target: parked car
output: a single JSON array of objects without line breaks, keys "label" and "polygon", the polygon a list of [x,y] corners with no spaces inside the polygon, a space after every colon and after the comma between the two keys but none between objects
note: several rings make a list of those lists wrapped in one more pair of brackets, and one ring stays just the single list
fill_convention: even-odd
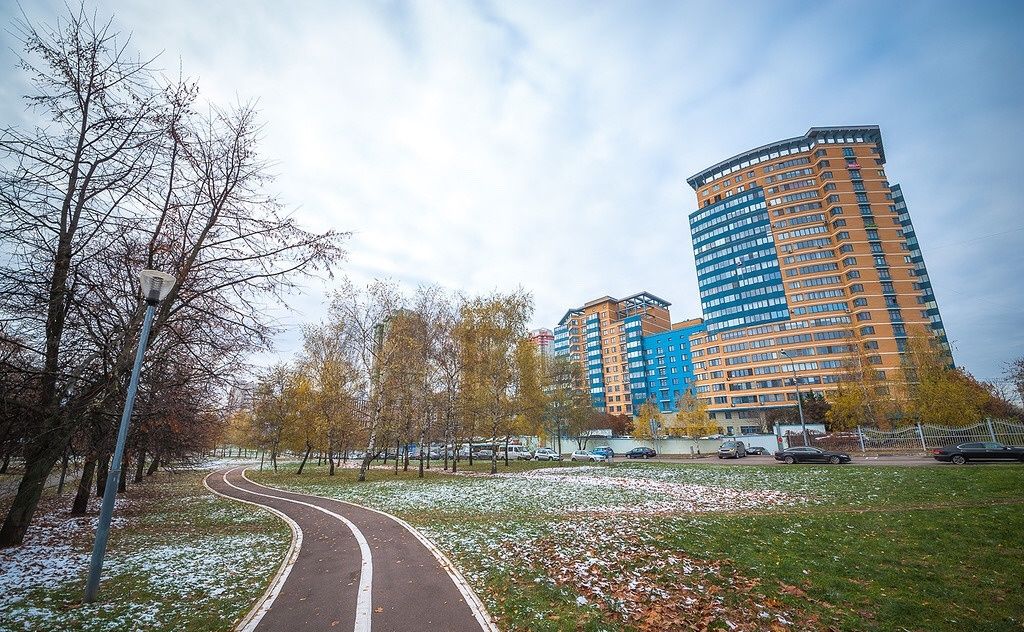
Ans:
[{"label": "parked car", "polygon": [[749,455],[767,456],[771,454],[766,448],[758,446],[754,446],[746,448],[746,454]]},{"label": "parked car", "polygon": [[586,450],[578,450],[573,452],[570,458],[571,461],[581,461],[602,462],[608,459],[603,455],[585,451]]},{"label": "parked car", "polygon": [[1016,446],[1009,446],[995,442],[971,442],[932,450],[932,455],[937,461],[954,463],[959,465],[971,461],[1004,460],[1015,460],[1024,461],[1024,447]]},{"label": "parked car", "polygon": [[[507,449],[509,460],[529,460],[532,456],[528,449],[524,446],[518,445],[510,445]],[[505,459],[505,447],[498,450],[498,459]]]},{"label": "parked car", "polygon": [[562,457],[558,452],[550,448],[538,448],[532,457],[538,461],[560,461]]},{"label": "parked car", "polygon": [[491,459],[495,454],[494,450],[487,448],[482,448],[473,451],[474,458],[483,459]]},{"label": "parked car", "polygon": [[730,440],[724,442],[720,447],[718,451],[718,458],[743,458],[746,454],[745,444],[741,441]]},{"label": "parked car", "polygon": [[837,464],[850,462],[851,458],[848,454],[828,451],[812,447],[792,447],[781,451],[777,451],[774,456],[775,460],[782,461],[788,464],[799,463],[826,463]]},{"label": "parked car", "polygon": [[658,455],[654,449],[647,447],[636,447],[626,453],[626,457],[630,459],[638,458],[649,459]]},{"label": "parked car", "polygon": [[595,454],[600,454],[604,455],[608,459],[612,459],[615,455],[614,450],[608,446],[602,446],[594,448],[590,451]]}]

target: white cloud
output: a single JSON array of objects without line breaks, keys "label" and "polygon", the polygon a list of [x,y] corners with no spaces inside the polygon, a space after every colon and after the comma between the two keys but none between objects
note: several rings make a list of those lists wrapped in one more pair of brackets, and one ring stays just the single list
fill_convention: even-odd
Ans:
[{"label": "white cloud", "polygon": [[[258,97],[266,124],[265,154],[276,161],[282,197],[309,226],[354,231],[345,272],[357,278],[387,275],[411,283],[431,281],[471,292],[522,285],[536,293],[538,325],[551,325],[567,308],[603,294],[623,295],[646,289],[673,302],[677,320],[699,313],[686,216],[696,205],[684,178],[739,151],[827,124],[879,123],[886,140],[890,178],[903,184],[958,359],[984,377],[993,377],[1008,354],[1024,352],[1024,333],[1013,324],[1021,310],[1022,233],[933,250],[928,248],[1022,223],[1017,149],[1024,145],[1022,55],[1011,26],[1020,12],[1012,7],[973,10],[955,5],[824,5],[741,3],[703,5],[421,2],[413,3],[157,3],[101,2],[100,11],[114,11],[144,51],[165,51],[161,64],[199,77],[204,94],[218,102]],[[323,287],[313,287],[291,320],[320,318]],[[18,116],[17,82],[0,86],[0,110],[7,121]],[[36,19],[49,20],[62,5],[42,2],[26,10]],[[296,345],[290,334],[282,350]]]}]

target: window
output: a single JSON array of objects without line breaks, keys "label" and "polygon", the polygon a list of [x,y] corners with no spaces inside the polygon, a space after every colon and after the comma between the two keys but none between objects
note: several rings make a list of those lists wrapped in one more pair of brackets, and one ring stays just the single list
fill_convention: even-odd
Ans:
[{"label": "window", "polygon": [[860,293],[864,292],[864,288],[863,284],[856,283],[858,284],[855,284],[851,285],[850,289],[851,293]]},{"label": "window", "polygon": [[868,341],[862,344],[865,350],[878,350],[879,346],[877,341]]},{"label": "window", "polygon": [[842,215],[843,211],[842,207],[836,207],[829,210],[830,214],[830,215],[835,216]]},{"label": "window", "polygon": [[838,203],[839,201],[839,196],[834,194],[827,196],[827,202],[831,204]]},{"label": "window", "polygon": [[845,220],[846,219],[838,219],[833,222],[833,227],[845,227],[847,224]]},{"label": "window", "polygon": [[864,312],[856,314],[856,317],[858,321],[865,321],[870,320],[872,319],[871,314],[870,312]]},{"label": "window", "polygon": [[843,259],[843,264],[849,266],[856,265],[857,262],[855,257],[848,257]]},{"label": "window", "polygon": [[888,265],[884,255],[880,256],[874,256],[873,258],[875,266],[886,266]]},{"label": "window", "polygon": [[867,235],[868,240],[878,240],[879,238],[879,234],[877,230],[873,229],[870,229],[866,231]]},{"label": "window", "polygon": [[832,191],[836,190],[836,184],[831,182],[825,185],[824,190],[827,191]]},{"label": "window", "polygon": [[821,178],[824,179],[832,179],[834,174],[830,171],[823,171],[821,174]]},{"label": "window", "polygon": [[855,307],[863,307],[867,306],[867,300],[868,299],[860,297],[862,298],[858,298],[854,299],[853,303]]},{"label": "window", "polygon": [[872,326],[862,326],[859,331],[861,335],[871,335],[875,333],[875,328]]},{"label": "window", "polygon": [[842,231],[837,234],[837,240],[844,240],[849,239],[850,236],[848,231]]},{"label": "window", "polygon": [[843,150],[843,156],[847,158],[852,158],[856,155],[854,155],[854,150],[850,147],[844,147]]},{"label": "window", "polygon": [[826,150],[822,148],[823,149],[818,149],[815,153],[816,158],[817,157],[823,157],[827,155],[827,154]]},{"label": "window", "polygon": [[869,204],[858,204],[859,211],[862,216],[868,217],[872,216],[872,210]]},{"label": "window", "polygon": [[854,248],[852,244],[844,244],[840,246],[839,251],[841,253],[850,253],[854,251]]}]

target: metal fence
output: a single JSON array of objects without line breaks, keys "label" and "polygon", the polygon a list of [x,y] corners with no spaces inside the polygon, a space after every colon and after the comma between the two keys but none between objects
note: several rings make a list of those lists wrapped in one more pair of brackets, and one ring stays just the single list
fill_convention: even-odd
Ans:
[{"label": "metal fence", "polygon": [[[997,442],[1009,445],[1024,445],[1024,424],[1002,420],[988,419],[972,426],[954,428],[919,424],[889,431],[859,427],[853,431],[826,433],[808,432],[809,445],[831,450],[867,452],[873,450],[912,451],[917,452],[969,442]],[[789,433],[786,437],[789,446],[800,446],[805,445],[801,433]]]}]

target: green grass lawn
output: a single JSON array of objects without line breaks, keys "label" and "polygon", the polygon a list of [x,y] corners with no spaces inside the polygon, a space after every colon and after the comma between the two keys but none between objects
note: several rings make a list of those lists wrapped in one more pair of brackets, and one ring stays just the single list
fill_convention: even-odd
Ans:
[{"label": "green grass lawn", "polygon": [[[350,469],[328,478],[320,467],[295,477],[293,469],[249,474],[257,481],[374,506],[404,517],[429,535],[464,571],[504,630],[644,629],[746,629],[935,630],[1024,630],[1024,468],[1016,465],[975,467],[794,467],[710,466],[620,462],[610,467],[562,467],[551,476],[531,462],[499,467],[499,472],[521,472],[522,476],[450,476],[434,468],[420,481],[412,464],[408,473],[371,469],[370,482],[359,485]],[[735,504],[693,512],[663,502],[668,495],[758,494],[782,491],[785,499],[762,505],[738,495]]]},{"label": "green grass lawn", "polygon": [[128,630],[132,629],[227,630],[252,607],[281,563],[292,537],[289,529],[279,518],[254,507],[216,497],[201,484],[206,472],[161,473],[129,489],[129,502],[116,508],[98,603],[84,606],[81,601],[94,533],[95,508],[88,518],[71,519],[66,514],[71,498],[67,491],[61,500],[49,489],[40,508],[39,529],[31,530],[24,548],[0,551],[0,629]]}]

